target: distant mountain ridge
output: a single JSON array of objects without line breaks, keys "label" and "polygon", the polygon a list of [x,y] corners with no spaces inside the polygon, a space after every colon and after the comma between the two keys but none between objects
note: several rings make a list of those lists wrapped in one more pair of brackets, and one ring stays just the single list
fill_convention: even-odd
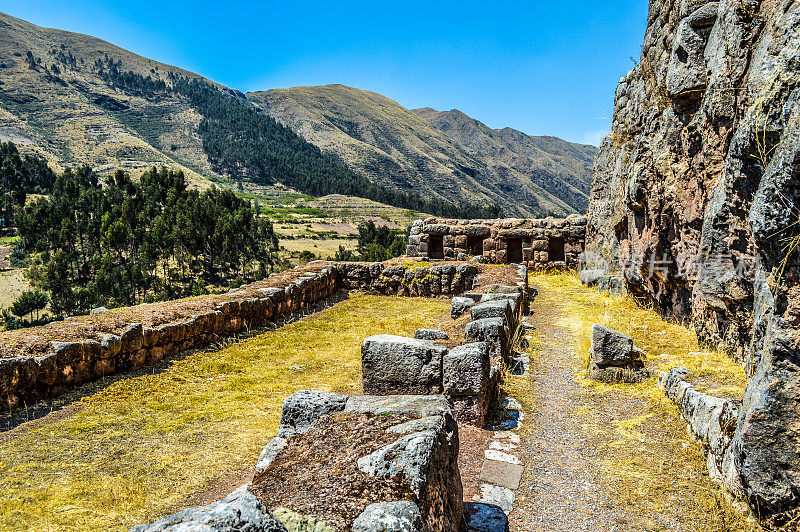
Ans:
[{"label": "distant mountain ridge", "polygon": [[16,142],[21,150],[41,154],[56,168],[86,163],[100,171],[165,166],[185,171],[190,181],[201,187],[218,178],[247,179],[262,183],[277,181],[312,195],[339,194],[356,195],[401,207],[453,216],[487,216],[499,205],[507,215],[562,214],[584,210],[593,148],[546,137],[530,137],[514,130],[494,130],[456,111],[439,113],[431,109],[409,110],[378,94],[340,86],[291,89],[246,95],[179,68],[152,61],[94,37],[39,27],[0,12],[0,140]]},{"label": "distant mountain ridge", "polygon": [[457,110],[442,112],[429,108],[409,110],[392,100],[376,93],[340,85],[302,87],[248,93],[247,97],[261,106],[272,116],[326,152],[341,158],[348,166],[373,180],[405,190],[416,190],[435,197],[456,198],[470,202],[494,202],[500,204],[507,214],[523,216],[585,212],[588,200],[595,147],[570,143],[554,137],[532,137],[511,128],[493,129]]}]

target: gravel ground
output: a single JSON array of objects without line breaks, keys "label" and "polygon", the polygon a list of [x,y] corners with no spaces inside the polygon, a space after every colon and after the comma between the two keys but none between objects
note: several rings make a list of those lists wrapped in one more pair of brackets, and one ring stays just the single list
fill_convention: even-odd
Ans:
[{"label": "gravel ground", "polygon": [[525,468],[514,509],[510,516],[511,529],[523,531],[610,531],[619,532],[629,530],[629,519],[613,505],[599,479],[594,463],[597,457],[595,449],[577,421],[581,402],[580,391],[574,379],[575,363],[571,346],[573,340],[570,331],[553,323],[562,311],[558,306],[540,303],[541,298],[534,303],[535,313],[526,319],[535,326],[534,335],[538,335],[542,343],[539,347],[537,360],[533,360],[528,377],[531,381],[532,395],[523,399],[525,426],[521,432],[521,454],[524,458]]}]

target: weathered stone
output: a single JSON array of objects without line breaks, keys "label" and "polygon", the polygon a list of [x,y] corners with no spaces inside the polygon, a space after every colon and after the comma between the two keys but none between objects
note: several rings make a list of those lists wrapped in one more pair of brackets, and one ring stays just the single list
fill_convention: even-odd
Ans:
[{"label": "weathered stone", "polygon": [[280,438],[286,438],[297,433],[305,433],[317,419],[327,414],[343,410],[348,396],[326,392],[302,390],[286,398],[283,403],[279,433]]},{"label": "weathered stone", "polygon": [[511,300],[504,298],[499,300],[484,301],[473,306],[469,309],[473,320],[480,320],[486,318],[501,318],[506,325],[510,326],[513,322],[513,313]]},{"label": "weathered stone", "polygon": [[508,340],[508,330],[503,318],[485,318],[469,322],[465,328],[465,337],[468,342],[485,342],[489,345],[491,354],[499,358],[504,358],[507,356]]},{"label": "weathered stone", "polygon": [[352,532],[423,532],[423,520],[418,506],[411,501],[392,501],[370,504],[355,520],[352,527]]},{"label": "weathered stone", "polygon": [[485,342],[476,342],[455,347],[443,358],[443,386],[445,395],[449,396],[460,395],[484,395],[488,389],[490,366],[489,345]]},{"label": "weathered stone", "polygon": [[582,283],[587,286],[592,286],[597,284],[598,280],[606,274],[605,270],[601,269],[584,269],[579,272],[579,276]]},{"label": "weathered stone", "polygon": [[371,412],[377,414],[414,414],[424,417],[432,417],[427,428],[403,436],[395,442],[357,460],[358,468],[365,473],[375,477],[400,479],[410,490],[423,518],[423,529],[432,531],[459,532],[461,527],[463,491],[458,466],[458,427],[444,396],[397,396],[390,401],[385,398],[351,398],[344,412]]},{"label": "weathered stone", "polygon": [[247,490],[247,486],[243,486],[232,493],[223,500],[204,506],[187,509],[148,525],[141,525],[132,527],[130,532],[184,532],[188,531],[209,532],[287,532],[285,527],[269,513],[260,501]]},{"label": "weathered stone", "polygon": [[365,393],[377,395],[398,394],[433,394],[441,392],[442,358],[447,351],[445,347],[440,346],[430,341],[407,338],[391,335],[375,335],[364,340],[362,347],[362,365],[363,385]]},{"label": "weathered stone", "polygon": [[591,353],[593,362],[600,366],[627,366],[642,360],[642,355],[641,349],[635,348],[632,337],[618,332],[603,325],[599,324],[594,324],[592,328],[591,345]]},{"label": "weathered stone", "polygon": [[448,334],[443,331],[436,329],[416,329],[414,339],[431,340],[444,340],[449,339]]},{"label": "weathered stone", "polygon": [[607,292],[611,295],[623,295],[627,292],[624,279],[622,276],[604,275],[599,277],[597,281],[598,289]]},{"label": "weathered stone", "polygon": [[451,302],[451,315],[452,319],[456,319],[462,315],[465,311],[475,303],[473,299],[465,297],[454,297]]}]

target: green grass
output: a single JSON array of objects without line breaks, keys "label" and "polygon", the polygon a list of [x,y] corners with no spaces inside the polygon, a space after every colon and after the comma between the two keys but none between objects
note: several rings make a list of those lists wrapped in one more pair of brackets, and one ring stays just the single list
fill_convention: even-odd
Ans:
[{"label": "green grass", "polygon": [[245,341],[232,343],[222,350],[199,352],[173,362],[164,372],[120,380],[104,390],[81,399],[78,412],[67,418],[29,431],[0,447],[0,530],[81,530],[122,529],[163,516],[184,507],[190,495],[206,492],[219,477],[253,466],[263,445],[276,434],[282,400],[299,389],[313,389],[347,393],[361,393],[360,348],[363,338],[376,333],[412,334],[417,327],[434,326],[447,316],[447,302],[442,300],[354,295],[348,300],[308,318]]}]

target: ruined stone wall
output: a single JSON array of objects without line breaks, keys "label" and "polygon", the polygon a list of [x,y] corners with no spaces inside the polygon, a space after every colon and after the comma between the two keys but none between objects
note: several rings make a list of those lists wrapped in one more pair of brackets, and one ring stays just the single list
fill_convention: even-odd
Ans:
[{"label": "ruined stone wall", "polygon": [[733,462],[751,506],[767,517],[795,511],[800,501],[800,294],[800,271],[794,246],[798,241],[798,183],[800,179],[800,3],[792,0],[651,0],[641,60],[621,81],[616,92],[611,135],[604,140],[596,160],[587,234],[587,259],[596,265],[623,272],[630,293],[650,302],[665,315],[691,319],[702,341],[724,344],[746,365],[749,378],[732,444]]},{"label": "ruined stone wall", "polygon": [[[478,270],[475,264],[442,264],[430,268],[379,263],[329,263],[309,270],[300,267],[282,286],[260,287],[262,283],[245,286],[213,300],[206,311],[197,314],[181,315],[163,324],[149,327],[139,323],[123,323],[112,328],[113,332],[87,328],[77,319],[35,329],[33,333],[43,338],[51,338],[17,350],[6,346],[4,357],[0,359],[0,408],[11,409],[44,398],[56,396],[77,385],[100,377],[152,365],[164,358],[191,349],[208,346],[221,338],[266,325],[332,295],[339,289],[360,290],[372,294],[428,297],[443,294],[458,294],[473,287]],[[27,331],[15,331],[4,340],[9,344]],[[70,340],[63,341],[59,337],[67,329]]]},{"label": "ruined stone wall", "polygon": [[480,256],[486,263],[525,263],[530,267],[539,269],[557,265],[572,268],[577,267],[580,255],[584,250],[587,219],[574,215],[567,218],[478,220],[463,220],[430,218],[415,221],[412,225],[407,252],[408,257],[422,257],[430,259],[465,260],[473,256]]}]

